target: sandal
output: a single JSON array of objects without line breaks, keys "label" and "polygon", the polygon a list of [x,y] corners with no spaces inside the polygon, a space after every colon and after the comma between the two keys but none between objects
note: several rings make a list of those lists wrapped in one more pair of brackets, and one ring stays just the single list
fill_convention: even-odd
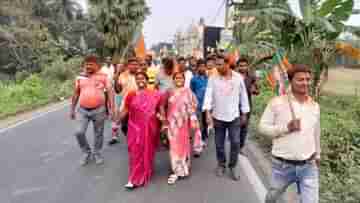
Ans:
[{"label": "sandal", "polygon": [[171,174],[168,179],[168,184],[171,185],[175,184],[178,179],[178,176],[175,174]]},{"label": "sandal", "polygon": [[135,188],[135,186],[130,182],[128,182],[124,187],[129,190],[131,190]]}]

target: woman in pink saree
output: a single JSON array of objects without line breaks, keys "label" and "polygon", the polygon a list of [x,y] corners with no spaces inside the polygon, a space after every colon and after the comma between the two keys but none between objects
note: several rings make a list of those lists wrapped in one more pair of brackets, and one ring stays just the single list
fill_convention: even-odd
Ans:
[{"label": "woman in pink saree", "polygon": [[[181,72],[173,75],[175,85],[175,89],[170,90],[168,97],[167,117],[168,127],[168,135],[170,156],[172,172],[173,172],[169,177],[168,184],[173,184],[180,178],[186,177],[190,175],[191,160],[191,156],[193,149],[198,154],[202,151],[201,134],[196,115],[196,98],[189,88],[184,88],[185,78],[184,74]],[[192,132],[195,135],[191,138]]]},{"label": "woman in pink saree", "polygon": [[128,183],[124,186],[128,189],[132,189],[136,187],[143,186],[149,182],[153,172],[153,162],[157,147],[159,143],[160,125],[157,115],[160,105],[160,93],[156,90],[147,89],[147,75],[142,72],[136,73],[136,81],[138,88],[138,90],[129,93],[125,99],[125,108],[121,111],[119,116],[121,121],[127,114],[129,117],[127,138],[129,162],[129,170]]}]

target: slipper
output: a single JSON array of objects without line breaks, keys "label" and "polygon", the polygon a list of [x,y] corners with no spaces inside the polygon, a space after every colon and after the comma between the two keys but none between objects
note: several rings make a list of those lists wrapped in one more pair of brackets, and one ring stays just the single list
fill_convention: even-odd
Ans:
[{"label": "slipper", "polygon": [[175,184],[178,179],[178,176],[175,174],[171,174],[168,179],[168,184],[171,185]]},{"label": "slipper", "polygon": [[136,187],[130,182],[128,182],[124,187],[128,190],[132,190]]}]

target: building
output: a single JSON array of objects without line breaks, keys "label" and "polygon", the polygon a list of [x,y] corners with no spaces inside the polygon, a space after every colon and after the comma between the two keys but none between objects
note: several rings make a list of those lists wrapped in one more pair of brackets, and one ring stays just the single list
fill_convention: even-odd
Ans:
[{"label": "building", "polygon": [[178,55],[183,56],[194,56],[198,58],[203,58],[204,42],[204,33],[205,25],[204,20],[205,19],[201,18],[198,24],[193,23],[184,31],[178,30],[175,35],[174,40],[175,48],[177,52]]},{"label": "building", "polygon": [[197,24],[192,23],[186,30],[185,32],[178,30],[175,35],[174,42],[175,48],[179,56],[185,56],[183,57],[193,56],[197,58],[205,58],[208,53],[215,52],[219,47],[220,41],[221,43],[222,32],[224,29],[223,27],[207,26],[204,21],[204,19],[200,19],[199,23]]},{"label": "building", "polygon": [[173,52],[174,48],[174,44],[172,43],[165,42],[161,42],[157,44],[152,46],[151,49],[157,56],[161,56],[162,57],[171,55],[175,54]]}]

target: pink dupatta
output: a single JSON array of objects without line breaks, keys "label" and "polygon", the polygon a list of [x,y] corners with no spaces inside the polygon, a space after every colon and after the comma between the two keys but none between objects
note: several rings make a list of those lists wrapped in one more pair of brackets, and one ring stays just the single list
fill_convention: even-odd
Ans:
[{"label": "pink dupatta", "polygon": [[[169,96],[168,105],[167,118],[169,123],[169,127],[168,136],[170,147],[170,155],[172,168],[175,174],[179,176],[186,176],[189,174],[190,166],[191,154],[192,150],[198,152],[202,152],[201,133],[196,115],[196,109],[197,103],[196,98],[193,94],[189,88],[178,89],[172,90]],[[193,143],[191,143],[191,129],[194,135],[192,139]]]}]

